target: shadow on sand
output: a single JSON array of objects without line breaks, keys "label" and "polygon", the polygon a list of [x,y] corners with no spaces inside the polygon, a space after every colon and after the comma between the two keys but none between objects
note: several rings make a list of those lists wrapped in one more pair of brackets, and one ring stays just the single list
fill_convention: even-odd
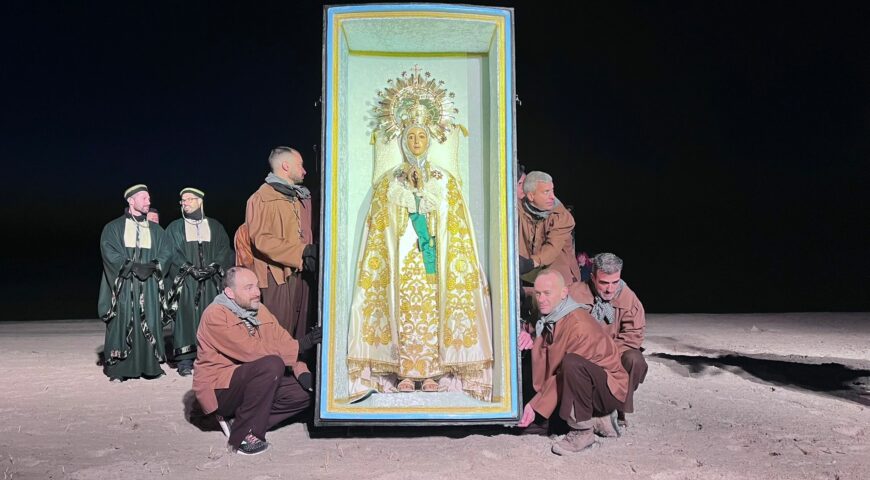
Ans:
[{"label": "shadow on sand", "polygon": [[[451,438],[462,438],[472,435],[482,435],[515,434],[520,433],[520,429],[506,427],[498,425],[464,425],[460,426],[426,425],[422,428],[418,426],[324,426],[314,427],[310,410],[298,416],[292,417],[269,430],[274,430],[288,424],[301,422],[306,424],[308,432],[311,438],[341,438],[346,437],[369,438],[410,438],[436,436]],[[185,420],[202,432],[221,431],[215,416],[204,414],[192,390],[188,390],[182,398]]]},{"label": "shadow on sand", "polygon": [[669,365],[673,370],[682,375],[696,377],[713,374],[709,369],[715,368],[729,371],[749,380],[776,386],[797,388],[836,397],[870,407],[870,370],[854,369],[838,363],[822,363],[823,359],[800,357],[800,361],[793,357],[783,357],[772,355],[739,355],[733,352],[719,352],[719,355],[681,355],[662,353],[651,354],[647,357],[664,360],[663,364]]}]

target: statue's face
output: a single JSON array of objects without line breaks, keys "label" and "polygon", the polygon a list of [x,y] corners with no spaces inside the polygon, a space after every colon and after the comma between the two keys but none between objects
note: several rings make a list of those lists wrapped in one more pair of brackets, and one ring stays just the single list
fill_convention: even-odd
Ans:
[{"label": "statue's face", "polygon": [[420,156],[427,150],[429,143],[429,138],[426,130],[420,127],[411,127],[407,132],[405,140],[409,150],[412,153],[416,156]]}]

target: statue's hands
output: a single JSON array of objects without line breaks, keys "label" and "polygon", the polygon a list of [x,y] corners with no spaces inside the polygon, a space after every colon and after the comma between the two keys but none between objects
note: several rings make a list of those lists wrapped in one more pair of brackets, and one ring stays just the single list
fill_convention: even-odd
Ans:
[{"label": "statue's hands", "polygon": [[530,404],[526,404],[524,409],[523,414],[517,426],[521,428],[528,427],[535,419],[536,414],[534,410]]}]

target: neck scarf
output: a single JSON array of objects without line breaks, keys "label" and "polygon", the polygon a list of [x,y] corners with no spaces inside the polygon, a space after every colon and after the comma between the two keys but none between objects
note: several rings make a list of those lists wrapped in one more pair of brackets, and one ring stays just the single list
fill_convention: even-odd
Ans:
[{"label": "neck scarf", "polygon": [[246,323],[249,328],[254,327],[258,327],[261,323],[257,317],[257,311],[248,310],[241,307],[224,293],[221,293],[216,296],[212,303],[224,306]]},{"label": "neck scarf", "polygon": [[548,314],[537,321],[535,329],[536,331],[536,336],[540,336],[544,332],[545,328],[552,335],[556,323],[574,310],[583,307],[569,296],[568,296]]},{"label": "neck scarf", "polygon": [[543,220],[547,218],[552,211],[547,211],[541,210],[536,207],[529,202],[527,198],[524,198],[522,202],[525,211],[529,213],[534,219],[539,220]]},{"label": "neck scarf", "polygon": [[133,215],[128,206],[126,209],[125,207],[125,212],[126,216],[132,219],[138,223],[140,223],[144,222],[147,218],[147,213],[142,215],[138,216]]},{"label": "neck scarf", "polygon": [[184,212],[182,207],[182,214],[185,219],[193,221],[200,221],[204,218],[202,206],[196,210],[188,214]]},{"label": "neck scarf", "polygon": [[[608,325],[613,323],[616,319],[614,307],[610,301],[603,300],[594,288],[592,289],[596,292],[594,296],[594,303],[591,308],[590,313],[595,319]],[[625,284],[624,280],[620,280],[618,286],[614,299],[620,294]]]},{"label": "neck scarf", "polygon": [[297,198],[302,199],[310,198],[310,191],[304,186],[292,184],[286,180],[278,176],[273,173],[269,173],[264,181],[274,188],[278,192],[283,194],[292,200]]}]

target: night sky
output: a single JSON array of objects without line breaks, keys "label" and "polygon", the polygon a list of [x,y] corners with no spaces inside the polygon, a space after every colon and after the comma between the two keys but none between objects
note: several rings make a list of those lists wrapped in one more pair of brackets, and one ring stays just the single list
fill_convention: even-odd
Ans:
[{"label": "night sky", "polygon": [[[519,163],[554,175],[557,196],[575,211],[577,248],[592,253],[609,250],[625,258],[624,276],[650,312],[870,311],[867,190],[870,147],[870,4],[866,2],[686,2],[595,3],[554,11],[537,2],[495,2],[515,8],[517,117]],[[309,173],[306,185],[319,189],[321,114],[316,102],[321,93],[322,4],[287,0],[278,2],[153,1],[71,2],[8,2],[0,9],[3,189],[1,207],[6,243],[2,256],[4,320],[95,318],[100,271],[99,236],[103,225],[122,213],[124,188],[147,182],[164,227],[178,216],[178,190],[191,184],[206,191],[205,213],[220,220],[231,234],[243,220],[245,201],[267,174],[266,158],[272,145],[293,145],[303,153]]]}]

